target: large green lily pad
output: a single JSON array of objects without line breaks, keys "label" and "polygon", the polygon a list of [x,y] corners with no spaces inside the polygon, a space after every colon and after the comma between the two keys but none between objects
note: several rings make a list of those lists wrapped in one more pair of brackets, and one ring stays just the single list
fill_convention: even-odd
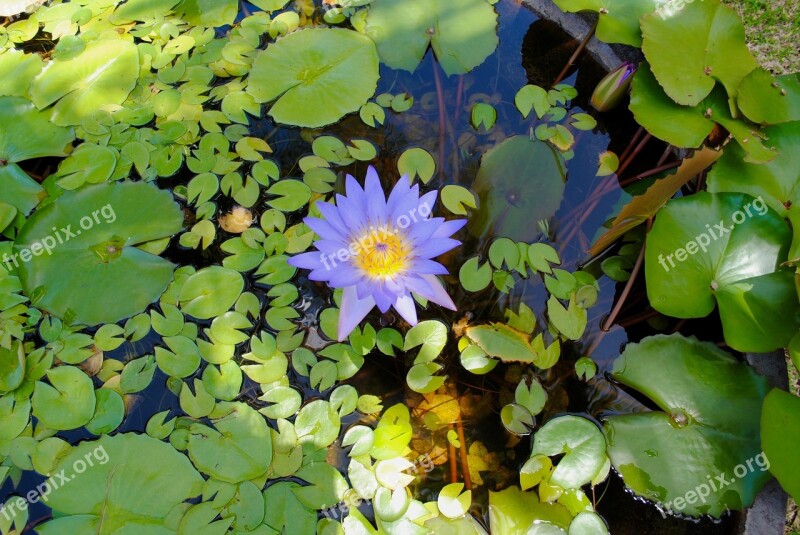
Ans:
[{"label": "large green lily pad", "polygon": [[646,242],[645,268],[648,296],[653,307],[663,314],[681,318],[706,317],[718,305],[726,342],[736,350],[762,352],[785,346],[800,325],[800,308],[793,290],[793,277],[790,271],[776,271],[786,259],[791,236],[790,230],[781,217],[771,210],[758,210],[753,198],[745,194],[702,192],[691,196],[670,201],[658,214]]},{"label": "large green lily pad", "polygon": [[638,344],[629,344],[614,364],[612,375],[614,379],[644,394],[658,406],[659,410],[608,417],[604,427],[608,444],[607,451],[612,463],[630,489],[649,500],[658,502],[661,508],[692,516],[707,515],[718,517],[727,509],[739,510],[750,505],[758,492],[771,476],[756,464],[761,450],[759,437],[760,409],[769,387],[766,379],[712,344],[675,334],[649,337]]},{"label": "large green lily pad", "polygon": [[485,154],[472,189],[480,198],[480,209],[469,221],[468,229],[475,236],[487,235],[508,237],[512,240],[530,242],[541,232],[536,223],[540,220],[546,220],[553,216],[561,204],[565,187],[566,173],[562,158],[558,152],[546,143],[523,136],[512,136]]},{"label": "large green lily pad", "polygon": [[17,164],[10,164],[5,166],[0,166],[0,201],[14,207],[17,211],[26,216],[48,195],[42,186],[25,173]]},{"label": "large green lily pad", "polygon": [[698,147],[712,131],[716,123],[727,129],[744,153],[745,161],[756,163],[768,162],[776,157],[777,153],[772,147],[773,143],[760,129],[758,125],[752,124],[741,117],[732,118],[724,89],[717,87],[696,106],[683,106],[672,100],[664,91],[646,63],[642,63],[634,78],[632,85],[630,108],[637,122],[646,128],[649,133],[678,147],[691,148]]},{"label": "large green lily pad", "polygon": [[[176,532],[165,525],[165,519],[175,507],[200,494],[204,480],[186,457],[177,451],[169,444],[147,436],[129,433],[113,436],[104,436],[96,441],[83,442],[62,459],[54,471],[58,473],[63,469],[67,476],[74,475],[74,479],[50,493],[47,503],[54,511],[57,518],[37,527],[37,532],[43,535],[59,535],[64,533],[109,535],[115,533],[167,534]],[[86,466],[81,474],[74,474],[76,466]]]},{"label": "large green lily pad", "polygon": [[776,159],[764,164],[752,164],[744,161],[745,154],[742,148],[734,143],[726,146],[723,156],[712,169],[708,176],[707,183],[709,192],[742,192],[763,200],[772,210],[784,217],[788,216],[789,210],[792,206],[800,204],[800,178],[797,173],[800,168],[800,128],[800,121],[766,127],[764,133],[777,152]]},{"label": "large green lily pad", "polygon": [[794,235],[788,258],[797,259],[800,255],[800,186],[798,171],[800,167],[800,152],[796,151],[800,143],[800,120],[767,127],[764,132],[777,152],[777,157],[770,162],[763,164],[753,164],[745,161],[745,154],[739,145],[728,145],[723,156],[710,172],[707,180],[708,192],[745,192],[759,199],[780,215],[791,220],[794,231]]},{"label": "large green lily pad", "polygon": [[30,94],[35,105],[41,109],[54,105],[52,112],[52,119],[55,124],[63,126],[80,124],[82,118],[93,114],[99,109],[103,109],[122,104],[133,89],[139,76],[139,50],[132,42],[115,39],[91,40],[79,55],[66,60],[53,60],[46,65],[32,83]]},{"label": "large green lily pad", "polygon": [[27,296],[36,296],[36,306],[70,322],[91,325],[115,322],[142,311],[162,294],[172,277],[174,265],[166,260],[142,250],[137,246],[172,236],[181,229],[183,221],[182,212],[169,193],[146,183],[128,183],[94,185],[63,194],[60,198],[33,214],[20,231],[14,246],[19,266],[17,272]]},{"label": "large green lily pad", "polygon": [[378,55],[374,43],[367,37],[352,30],[315,28],[294,32],[279,40],[257,55],[249,79],[247,92],[259,103],[275,101],[269,113],[276,121],[285,124],[314,128],[334,123],[345,115],[360,109],[375,92],[379,75]]},{"label": "large green lily pad", "polygon": [[643,15],[653,12],[658,4],[656,0],[554,0],[557,6],[565,12],[593,11],[598,13],[599,19],[596,32],[598,39],[608,43],[620,43],[629,45],[637,48],[641,47],[642,41],[640,26],[640,19]]},{"label": "large green lily pad", "polygon": [[732,7],[723,5],[717,0],[704,0],[684,4],[684,7],[671,16],[663,17],[657,12],[644,15],[641,20],[641,26],[643,38],[642,49],[652,68],[654,75],[671,99],[680,104],[693,106],[698,104],[711,93],[717,81],[722,83],[730,97],[734,97],[743,78],[759,65],[746,46],[744,29],[741,19]]},{"label": "large green lily pad", "polygon": [[800,457],[797,452],[797,445],[800,440],[800,398],[786,392],[774,388],[766,398],[762,407],[761,436],[763,449],[770,463],[769,467],[784,489],[796,500],[800,500]]},{"label": "large green lily pad", "polygon": [[768,71],[759,67],[745,77],[738,89],[737,103],[742,112],[752,121],[763,124],[774,124],[800,120],[800,74],[790,74],[775,78]]},{"label": "large green lily pad", "polygon": [[413,72],[421,62],[429,46],[432,46],[439,62],[447,75],[467,73],[484,62],[486,58],[494,52],[498,44],[497,27],[497,14],[486,0],[373,0],[366,19],[366,33],[375,41],[382,62],[390,67]]},{"label": "large green lily pad", "polygon": [[0,97],[0,168],[8,164],[35,158],[50,156],[65,156],[71,148],[70,144],[75,138],[73,129],[54,125],[51,121],[51,113],[38,111],[31,102],[25,99],[16,97]]}]

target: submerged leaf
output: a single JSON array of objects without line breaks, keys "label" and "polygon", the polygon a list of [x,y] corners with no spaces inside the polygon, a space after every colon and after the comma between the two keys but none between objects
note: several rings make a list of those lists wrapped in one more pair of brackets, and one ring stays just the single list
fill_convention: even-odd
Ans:
[{"label": "submerged leaf", "polygon": [[484,154],[473,189],[480,201],[480,208],[469,221],[468,228],[474,236],[503,236],[516,241],[533,241],[539,233],[535,222],[551,218],[560,206],[565,188],[566,172],[561,155],[546,143],[533,140],[526,136],[512,136]]},{"label": "submerged leaf", "polygon": [[496,29],[498,13],[484,0],[374,0],[367,14],[365,31],[376,43],[382,62],[395,69],[401,69],[413,72],[421,62],[431,44],[438,60],[447,75],[465,74],[481,64],[494,52],[498,44]]}]

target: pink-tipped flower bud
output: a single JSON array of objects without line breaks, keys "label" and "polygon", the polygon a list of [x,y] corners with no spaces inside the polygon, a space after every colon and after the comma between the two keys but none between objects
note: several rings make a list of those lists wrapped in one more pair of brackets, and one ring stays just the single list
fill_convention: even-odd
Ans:
[{"label": "pink-tipped flower bud", "polygon": [[629,89],[633,76],[636,71],[636,65],[625,61],[620,67],[606,75],[599,83],[593,93],[591,100],[591,106],[597,110],[602,112],[610,110],[617,106]]}]

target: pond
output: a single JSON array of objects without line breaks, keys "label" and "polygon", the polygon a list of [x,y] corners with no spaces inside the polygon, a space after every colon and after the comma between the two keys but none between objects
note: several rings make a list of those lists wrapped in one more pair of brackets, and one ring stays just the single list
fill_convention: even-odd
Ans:
[{"label": "pond", "polygon": [[[392,0],[219,2],[130,0],[52,3],[5,23],[0,69],[19,82],[0,82],[0,249],[6,269],[0,268],[0,504],[16,512],[0,517],[0,533],[174,533],[481,533],[658,534],[731,533],[770,475],[758,434],[767,381],[743,363],[745,354],[785,347],[800,323],[791,266],[798,244],[784,218],[793,219],[790,148],[799,118],[793,105],[760,114],[742,97],[746,118],[720,118],[722,82],[697,109],[660,90],[660,50],[646,49],[628,100],[626,82],[617,88],[622,104],[599,112],[596,88],[609,73],[563,29],[517,0],[407,3]],[[388,231],[369,230],[365,256],[331,246],[342,222],[388,220],[388,213],[407,218]],[[351,257],[377,280],[401,266],[407,290],[357,290],[341,267]],[[761,164],[784,190],[737,185],[732,174]],[[772,84],[800,99],[797,77],[764,82],[759,76],[741,94]],[[712,223],[733,217],[733,238],[712,237],[695,257]],[[621,23],[618,42],[641,41],[638,18]],[[435,207],[403,190],[403,173],[424,193],[438,191]],[[764,140],[755,123],[768,124],[775,148],[752,149]],[[711,124],[696,143],[683,137],[703,120]],[[657,255],[683,250],[670,270]],[[407,196],[386,212],[383,195]],[[596,35],[606,41],[611,30],[602,17]],[[715,475],[737,474],[717,489]],[[645,15],[653,35],[663,28]]]}]

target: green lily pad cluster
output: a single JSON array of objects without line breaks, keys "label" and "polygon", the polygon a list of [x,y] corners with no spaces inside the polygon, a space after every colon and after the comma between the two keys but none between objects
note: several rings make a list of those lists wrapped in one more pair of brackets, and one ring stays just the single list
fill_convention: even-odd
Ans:
[{"label": "green lily pad cluster", "polygon": [[[457,324],[454,338],[443,321],[428,318],[412,328],[368,322],[341,344],[335,341],[342,292],[318,288],[286,260],[311,248],[315,235],[302,217],[321,215],[318,204],[343,192],[342,175],[367,162],[387,166],[431,191],[449,166],[429,142],[436,93],[412,96],[400,84],[376,95],[381,74],[417,71],[429,48],[447,76],[466,74],[485,62],[498,48],[498,14],[491,1],[346,0],[325,9],[304,0],[252,0],[261,11],[250,13],[233,0],[89,0],[48,4],[0,29],[0,150],[0,484],[19,485],[25,472],[75,474],[69,485],[53,489],[46,504],[54,514],[35,528],[43,533],[387,533],[391,535],[487,532],[473,513],[473,492],[460,483],[442,484],[423,502],[415,487],[435,463],[415,457],[418,418],[469,461],[465,473],[490,472],[487,449],[447,428],[462,417],[441,418],[433,409],[456,399],[444,393],[455,363],[473,374],[488,374],[496,367],[518,370],[499,420],[512,435],[533,434],[532,452],[519,471],[519,485],[488,494],[489,527],[493,533],[608,533],[584,490],[606,480],[612,461],[637,493],[652,495],[643,471],[657,475],[664,467],[637,459],[638,473],[625,462],[637,443],[622,431],[622,415],[606,421],[604,434],[593,421],[575,416],[552,417],[545,407],[556,399],[542,375],[554,372],[564,349],[585,337],[600,287],[592,273],[559,269],[559,254],[539,238],[561,203],[577,131],[593,130],[593,116],[567,111],[577,93],[570,85],[521,87],[514,102],[524,121],[511,135],[498,121],[499,95],[471,94],[449,122],[481,159],[474,184],[441,184],[441,202],[450,214],[468,216],[473,237],[490,238],[485,259],[470,257],[451,282],[476,295],[492,286],[503,296],[513,295],[538,272],[549,295],[540,319],[528,305],[503,306],[504,321]],[[705,93],[715,122],[731,129],[736,140],[709,177],[710,202],[729,209],[760,195],[773,211],[737,229],[734,240],[718,243],[722,271],[713,271],[692,297],[703,302],[685,316],[718,305],[727,330],[760,329],[763,336],[741,338],[761,348],[791,334],[769,318],[788,313],[791,303],[781,297],[790,279],[777,266],[799,256],[783,218],[794,221],[791,146],[796,111],[792,79],[776,81],[743,61],[733,73],[712,52],[707,59],[721,84]],[[368,360],[387,357],[408,365],[404,384],[426,404],[417,412],[354,388]],[[753,382],[745,397],[759,405],[762,383],[714,351],[691,344],[685,351],[720,377],[741,376]],[[696,116],[686,80],[661,82],[668,60],[652,51],[652,78],[673,104]],[[708,438],[707,451],[751,452],[752,409],[738,415],[742,430]],[[626,28],[641,7],[613,1],[599,31],[604,35]],[[669,228],[670,210],[681,216],[678,200],[660,214],[646,246],[655,253],[668,237],[683,236]],[[764,124],[777,150],[767,165],[764,151],[744,141],[743,125]],[[0,514],[0,532],[23,531],[31,518],[21,505],[9,519]],[[735,270],[744,246],[759,244],[758,270]],[[383,135],[398,124],[411,133],[398,150]],[[573,368],[588,380],[598,369],[590,357],[580,358]],[[744,180],[737,171],[769,170],[768,181]],[[755,477],[742,483],[743,506],[762,481]],[[295,136],[306,152],[295,158],[282,135]],[[616,378],[660,401],[621,369]],[[669,376],[689,375],[692,362],[687,356]],[[657,44],[662,29],[656,23],[643,38]],[[681,392],[692,400],[704,385],[690,383]],[[652,290],[668,297],[677,294],[667,281]],[[727,429],[724,414],[711,418],[712,430]],[[65,437],[78,435],[91,438],[72,445]],[[693,66],[693,84],[706,87]],[[40,178],[42,157],[52,167]],[[703,457],[704,466],[729,467]],[[162,398],[157,408],[141,401]],[[371,516],[357,506],[369,501]]]}]

